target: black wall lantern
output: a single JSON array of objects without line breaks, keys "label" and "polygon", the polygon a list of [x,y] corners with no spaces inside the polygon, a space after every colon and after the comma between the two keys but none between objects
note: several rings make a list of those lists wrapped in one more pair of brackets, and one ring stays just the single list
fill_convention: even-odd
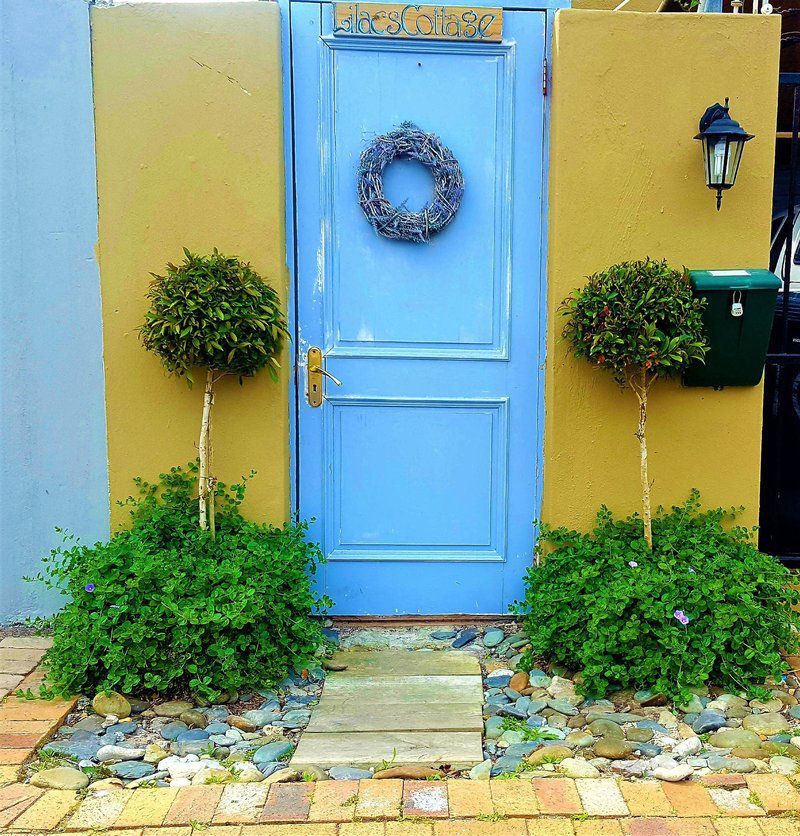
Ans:
[{"label": "black wall lantern", "polygon": [[694,138],[701,141],[707,187],[717,191],[717,211],[721,208],[722,192],[732,187],[735,183],[745,143],[755,137],[743,130],[739,124],[729,116],[729,99],[726,97],[724,106],[716,103],[706,110],[699,123],[700,132]]}]

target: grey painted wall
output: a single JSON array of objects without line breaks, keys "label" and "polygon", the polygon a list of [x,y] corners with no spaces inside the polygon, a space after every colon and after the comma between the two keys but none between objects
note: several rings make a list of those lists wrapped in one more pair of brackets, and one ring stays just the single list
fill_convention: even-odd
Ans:
[{"label": "grey painted wall", "polygon": [[56,600],[21,580],[22,575],[36,572],[41,556],[58,542],[52,527],[60,525],[91,541],[108,535],[109,520],[99,275],[93,249],[97,238],[97,206],[94,149],[89,8],[84,0],[2,0],[2,86],[2,162],[0,200],[0,609],[0,624],[51,611]]}]

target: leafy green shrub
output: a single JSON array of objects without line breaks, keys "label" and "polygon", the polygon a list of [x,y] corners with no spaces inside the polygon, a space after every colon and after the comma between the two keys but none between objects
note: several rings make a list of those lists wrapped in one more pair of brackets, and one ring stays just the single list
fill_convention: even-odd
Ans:
[{"label": "leafy green shrub", "polygon": [[140,496],[126,500],[131,512],[132,527],[115,533],[107,543],[81,545],[65,534],[65,544],[45,559],[45,569],[35,578],[69,597],[52,622],[54,644],[46,657],[50,681],[59,693],[87,693],[104,688],[129,693],[144,691],[190,691],[211,700],[226,691],[261,688],[282,678],[292,664],[309,660],[324,642],[319,623],[311,616],[331,603],[314,595],[311,577],[322,557],[317,546],[305,541],[306,524],[293,523],[277,528],[247,521],[238,510],[245,493],[245,482],[229,487],[216,483],[217,539],[199,528],[196,492],[197,464],[163,473],[157,485],[136,479]]},{"label": "leafy green shrub", "polygon": [[667,512],[660,508],[653,519],[654,545],[650,552],[641,536],[641,520],[635,516],[618,521],[602,506],[593,532],[585,533],[543,526],[540,540],[555,547],[527,572],[525,602],[517,607],[525,614],[524,627],[533,648],[522,662],[530,668],[537,656],[582,672],[584,692],[597,698],[622,687],[646,688],[685,700],[690,687],[717,683],[736,692],[758,686],[784,669],[780,651],[793,652],[798,646],[797,629],[800,617],[791,607],[800,600],[787,569],[772,557],[757,552],[745,527],[723,525],[737,513],[719,509],[701,511],[698,492],[693,490],[687,502]]},{"label": "leafy green shrub", "polygon": [[704,301],[694,298],[687,276],[663,261],[647,260],[619,263],[589,277],[585,286],[575,290],[564,300],[560,311],[568,318],[562,335],[571,343],[576,355],[612,372],[615,381],[622,387],[629,386],[637,397],[639,408],[639,424],[635,434],[639,441],[644,538],[652,547],[651,505],[646,434],[649,389],[659,377],[674,376],[695,362],[703,361],[708,345],[705,339],[701,313]]},{"label": "leafy green shrub", "polygon": [[200,367],[241,376],[252,375],[266,366],[274,372],[279,367],[276,357],[288,331],[277,293],[250,265],[237,258],[221,254],[215,249],[210,256],[197,255],[184,248],[185,260],[179,265],[167,264],[165,276],[154,274],[147,296],[151,306],[140,329],[141,338],[145,347],[159,356],[169,372],[192,379],[192,367]]},{"label": "leafy green shrub", "polygon": [[277,293],[246,263],[235,257],[222,255],[215,248],[211,256],[201,256],[184,249],[185,260],[181,265],[168,264],[165,276],[154,275],[147,297],[152,304],[139,331],[144,347],[158,355],[168,372],[185,377],[190,386],[193,382],[192,369],[199,366],[207,369],[198,449],[200,464],[198,484],[199,525],[203,529],[210,526],[213,539],[215,532],[215,477],[212,471],[211,417],[216,384],[225,375],[237,375],[241,384],[244,376],[252,376],[266,366],[273,378],[277,380],[278,356],[288,331]]}]

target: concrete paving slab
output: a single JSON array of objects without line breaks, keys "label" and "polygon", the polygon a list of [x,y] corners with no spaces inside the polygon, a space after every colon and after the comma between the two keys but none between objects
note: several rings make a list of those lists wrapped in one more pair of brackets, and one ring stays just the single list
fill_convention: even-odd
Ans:
[{"label": "concrete paving slab", "polygon": [[442,703],[469,703],[481,705],[483,697],[480,677],[464,676],[419,676],[375,677],[341,677],[338,673],[329,675],[322,692],[322,701],[327,697],[349,698],[355,695],[365,703],[373,701],[413,703],[420,704],[437,702]]},{"label": "concrete paving slab", "polygon": [[435,766],[448,763],[454,770],[470,768],[482,761],[482,744],[480,732],[387,732],[307,733],[303,734],[291,763],[295,768],[314,764],[323,768],[339,765],[351,765],[364,768],[379,767],[384,761],[393,766],[420,764]]},{"label": "concrete paving slab", "polygon": [[476,657],[463,651],[417,651],[399,650],[359,651],[341,651],[334,656],[334,662],[347,664],[347,669],[336,676],[350,677],[444,675],[481,675],[480,665]]},{"label": "concrete paving slab", "polygon": [[305,732],[396,731],[482,731],[483,723],[480,711],[473,703],[431,703],[423,706],[416,702],[367,703],[355,697],[348,699],[330,697],[323,700],[313,712],[311,721]]}]

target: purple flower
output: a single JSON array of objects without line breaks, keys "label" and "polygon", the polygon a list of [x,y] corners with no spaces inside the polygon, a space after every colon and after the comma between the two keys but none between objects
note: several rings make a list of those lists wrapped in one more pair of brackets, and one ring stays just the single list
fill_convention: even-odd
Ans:
[{"label": "purple flower", "polygon": [[91,593],[95,591],[95,584],[93,583],[87,583],[85,587],[85,591],[89,593]]},{"label": "purple flower", "polygon": [[684,626],[688,624],[690,620],[685,614],[682,610],[676,610],[673,614],[676,619]]},{"label": "purple flower", "polygon": [[628,566],[632,568],[636,568],[638,567],[638,563],[635,561],[632,560],[628,562]]},{"label": "purple flower", "polygon": [[695,570],[691,567],[689,567],[688,570],[691,573],[695,573]]}]

